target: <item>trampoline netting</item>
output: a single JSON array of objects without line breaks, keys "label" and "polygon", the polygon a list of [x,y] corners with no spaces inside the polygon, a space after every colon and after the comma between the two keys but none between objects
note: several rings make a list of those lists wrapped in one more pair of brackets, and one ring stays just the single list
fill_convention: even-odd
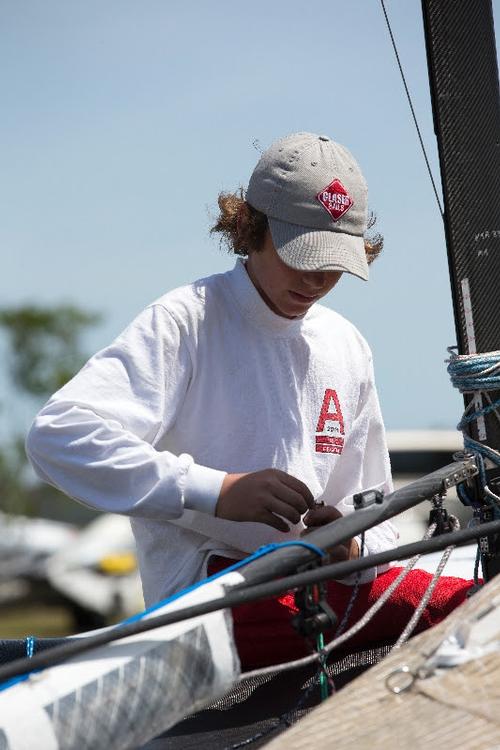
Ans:
[{"label": "trampoline netting", "polygon": [[[260,748],[303,716],[321,701],[317,665],[311,665],[295,670],[242,680],[222,698],[207,708],[186,718],[162,735],[144,746],[143,750],[235,750],[240,747]],[[337,691],[367,669],[378,662],[389,653],[392,644],[384,644],[373,648],[352,653],[340,652],[332,655],[326,667]]]}]

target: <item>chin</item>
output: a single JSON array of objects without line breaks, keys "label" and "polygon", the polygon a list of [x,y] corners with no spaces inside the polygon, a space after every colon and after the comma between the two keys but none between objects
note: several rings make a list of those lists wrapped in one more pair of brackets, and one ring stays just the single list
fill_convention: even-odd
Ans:
[{"label": "chin", "polygon": [[300,309],[290,310],[285,313],[282,313],[283,316],[291,319],[294,318],[298,318],[302,317],[306,315],[310,308],[302,308]]}]

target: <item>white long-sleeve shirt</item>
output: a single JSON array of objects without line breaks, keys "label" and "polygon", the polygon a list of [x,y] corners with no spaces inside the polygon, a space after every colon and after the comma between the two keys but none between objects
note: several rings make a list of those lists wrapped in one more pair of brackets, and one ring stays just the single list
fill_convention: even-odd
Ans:
[{"label": "white long-sleeve shirt", "polygon": [[[213,515],[224,475],[276,467],[302,480],[316,497],[346,513],[352,512],[352,494],[367,488],[392,489],[385,434],[374,382],[370,349],[355,327],[334,311],[315,303],[303,318],[293,320],[276,315],[264,302],[248,277],[244,264],[238,260],[234,269],[170,292],[145,309],[111,345],[93,356],[78,374],[51,398],[36,418],[27,439],[27,452],[39,476],[79,501],[100,510],[130,515],[147,606],[203,576],[210,553],[240,557],[265,543],[299,538],[303,523],[292,526],[289,533],[282,533],[264,524],[227,521]],[[398,534],[388,521],[366,533],[367,554],[393,547]]]}]

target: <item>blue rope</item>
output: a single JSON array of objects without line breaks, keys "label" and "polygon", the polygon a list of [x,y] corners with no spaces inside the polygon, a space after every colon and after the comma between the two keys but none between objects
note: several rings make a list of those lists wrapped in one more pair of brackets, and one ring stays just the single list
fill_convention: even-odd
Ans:
[{"label": "blue rope", "polygon": [[[457,493],[463,504],[471,506],[476,517],[480,518],[485,503],[494,509],[495,514],[500,515],[500,498],[488,488],[485,459],[500,467],[500,452],[472,438],[466,431],[469,425],[488,414],[494,413],[500,423],[500,399],[492,402],[487,392],[500,390],[500,350],[483,354],[459,355],[450,347],[450,358],[447,369],[453,386],[463,394],[472,394],[473,397],[456,428],[463,432],[464,447],[465,451],[474,455],[478,467],[482,496],[481,501],[472,499],[463,484],[457,487]],[[474,581],[478,582],[479,564],[484,562],[479,546],[474,569]]]},{"label": "blue rope", "polygon": [[285,542],[268,544],[260,547],[254,553],[219,572],[212,575],[170,596],[138,614],[120,623],[117,627],[123,624],[128,624],[139,620],[162,607],[174,601],[204,585],[215,580],[228,573],[238,570],[261,557],[282,548],[297,546],[303,547],[313,552],[322,558],[326,556],[326,552],[312,543],[301,540],[292,540]]},{"label": "blue rope", "polygon": [[32,658],[34,653],[36,640],[35,636],[30,635],[26,637],[25,642],[26,640],[26,655],[28,658]]},{"label": "blue rope", "polygon": [[458,389],[461,393],[472,393],[477,391],[500,390],[500,352],[491,352],[487,354],[459,355],[454,351],[454,347],[450,347],[448,350],[451,356],[447,369],[451,379],[452,385]]},{"label": "blue rope", "polygon": [[474,398],[463,415],[457,427],[463,432],[465,450],[481,457],[479,468],[482,483],[486,486],[486,473],[484,467],[484,458],[487,458],[500,467],[500,452],[478,441],[472,439],[466,432],[466,427],[487,414],[495,413],[500,422],[500,399],[492,402],[487,392],[500,390],[500,351],[483,354],[459,355],[454,351],[455,347],[449,347],[450,357],[447,369],[453,386],[463,393],[473,394]]},{"label": "blue rope", "polygon": [[476,411],[471,414],[464,414],[459,424],[459,429],[463,429],[466,425],[478,419],[479,417],[495,411],[500,407],[500,399],[488,405],[479,410]]}]

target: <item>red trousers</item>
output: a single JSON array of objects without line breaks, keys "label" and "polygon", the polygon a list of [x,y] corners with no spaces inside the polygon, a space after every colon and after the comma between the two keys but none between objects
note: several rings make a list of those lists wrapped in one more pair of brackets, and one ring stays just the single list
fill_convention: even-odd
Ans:
[{"label": "red trousers", "polygon": [[[305,641],[293,628],[290,621],[293,615],[297,613],[293,594],[288,593],[279,597],[242,605],[233,609],[234,635],[242,666],[246,670],[296,659],[309,653]],[[346,643],[346,648],[354,650],[396,640],[408,622],[421,599],[432,577],[428,572],[417,569],[410,573],[368,624]],[[418,633],[440,622],[465,599],[474,581],[460,578],[441,576],[414,632]],[[392,568],[371,582],[360,585],[346,628],[355,623],[374,603],[398,575],[402,568]],[[353,587],[334,581],[327,583],[327,599],[340,622],[351,597]],[[236,561],[220,557],[213,557],[210,561],[208,572],[210,576]],[[325,634],[325,642],[332,639],[334,630]]]}]

